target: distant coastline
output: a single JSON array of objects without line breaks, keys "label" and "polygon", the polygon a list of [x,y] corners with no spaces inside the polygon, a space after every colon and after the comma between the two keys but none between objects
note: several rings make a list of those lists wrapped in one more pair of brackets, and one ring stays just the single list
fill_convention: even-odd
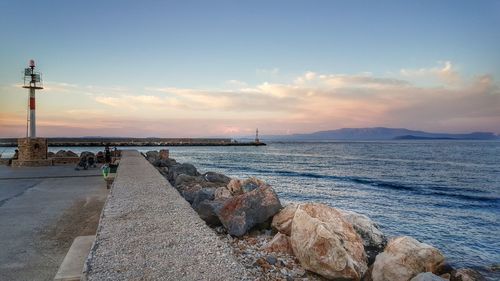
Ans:
[{"label": "distant coastline", "polygon": [[[265,146],[265,143],[252,141],[243,142],[235,141],[229,138],[126,138],[116,137],[112,138],[90,137],[84,137],[80,138],[47,138],[49,146],[54,147],[90,147],[115,146],[120,147],[135,146],[133,147],[142,146]],[[0,147],[13,147],[17,146],[18,138],[0,138]]]}]

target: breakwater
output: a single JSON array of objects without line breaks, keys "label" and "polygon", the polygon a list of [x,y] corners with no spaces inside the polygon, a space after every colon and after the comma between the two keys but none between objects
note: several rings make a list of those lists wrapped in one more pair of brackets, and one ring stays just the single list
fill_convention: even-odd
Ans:
[{"label": "breakwater", "polygon": [[[261,180],[254,178],[242,180],[231,178],[215,172],[200,174],[193,165],[186,163],[181,164],[172,159],[158,159],[158,152],[151,151],[144,155],[167,178],[207,224],[212,226],[216,232],[227,238],[242,263],[251,260],[245,266],[249,268],[256,267],[261,270],[252,271],[257,278],[277,279],[301,278],[313,271],[307,278],[323,278],[314,273],[329,279],[356,280],[431,280],[466,280],[484,280],[482,276],[474,270],[466,268],[454,268],[448,263],[447,259],[438,249],[408,236],[393,237],[388,240],[376,224],[367,217],[354,212],[330,207],[320,203],[304,203],[287,205],[283,210],[279,200],[271,187]],[[290,254],[300,262],[300,267],[290,262]]]},{"label": "breakwater", "polygon": [[[93,147],[110,145],[108,146],[126,147],[141,146],[145,147],[158,146],[263,146],[267,144],[260,142],[240,142],[227,138],[47,138],[49,146],[54,147]],[[17,138],[0,138],[0,147],[14,147],[18,145]]]},{"label": "breakwater", "polygon": [[84,280],[201,280],[243,280],[245,275],[245,270],[232,256],[230,250],[198,216],[190,206],[168,182],[136,151],[123,151],[117,174],[100,219],[95,241],[84,268]]}]

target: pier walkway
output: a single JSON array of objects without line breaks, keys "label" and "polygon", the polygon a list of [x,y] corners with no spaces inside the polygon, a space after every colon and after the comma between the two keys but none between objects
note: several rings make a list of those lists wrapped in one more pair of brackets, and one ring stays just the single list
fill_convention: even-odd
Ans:
[{"label": "pier walkway", "polygon": [[117,175],[103,210],[94,244],[85,266],[84,273],[84,280],[245,280],[245,269],[236,261],[228,245],[221,241],[190,206],[157,170],[136,151],[123,151]]}]

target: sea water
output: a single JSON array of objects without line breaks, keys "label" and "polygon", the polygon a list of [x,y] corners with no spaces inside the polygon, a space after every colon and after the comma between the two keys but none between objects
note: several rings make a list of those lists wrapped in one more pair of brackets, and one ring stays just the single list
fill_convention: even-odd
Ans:
[{"label": "sea water", "polygon": [[[266,146],[230,147],[169,147],[171,157],[180,162],[193,163],[201,172],[212,171],[220,172],[232,177],[244,178],[252,176],[262,178],[274,187],[283,202],[321,202],[334,207],[355,211],[366,215],[379,224],[383,232],[390,237],[408,235],[440,249],[454,266],[484,269],[500,262],[500,142],[490,141],[442,141],[329,142],[315,143],[270,143]],[[49,150],[70,149],[76,152],[88,150],[95,151],[102,148],[77,147],[65,148],[54,147]],[[159,147],[134,147],[143,152],[162,149]],[[486,273],[493,279],[500,278],[498,272]]]}]

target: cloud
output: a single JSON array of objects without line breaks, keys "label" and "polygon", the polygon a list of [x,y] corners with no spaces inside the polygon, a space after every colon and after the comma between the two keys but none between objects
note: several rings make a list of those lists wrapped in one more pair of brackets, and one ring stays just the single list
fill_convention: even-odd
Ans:
[{"label": "cloud", "polygon": [[[102,134],[102,128],[111,127],[107,135],[179,136],[249,135],[258,127],[265,134],[314,131],[346,127],[386,126],[391,127],[404,127],[434,131],[476,131],[480,130],[500,132],[500,91],[495,78],[490,75],[477,75],[473,77],[462,77],[451,62],[442,62],[439,67],[431,67],[414,70],[405,69],[393,77],[377,76],[371,73],[345,74],[308,71],[299,76],[280,83],[266,82],[253,85],[240,81],[227,81],[232,87],[222,89],[210,88],[200,89],[172,87],[145,87],[135,92],[124,87],[77,86],[59,82],[60,91],[49,91],[42,101],[47,107],[41,106],[39,119],[46,132],[55,132],[57,128],[78,132],[75,128],[83,128],[81,133],[87,135]],[[0,118],[1,132],[12,130],[13,123],[20,133],[23,127],[23,109],[17,112],[9,111],[0,104],[6,115]],[[417,82],[423,77],[432,77],[440,81],[434,85],[422,85]],[[19,99],[19,106],[24,106],[25,99]],[[461,81],[449,86],[453,78]],[[75,98],[61,99],[61,95]],[[17,98],[17,92],[9,97]],[[97,133],[91,133],[93,126]]]},{"label": "cloud", "polygon": [[441,61],[437,67],[426,68],[414,69],[401,69],[400,73],[403,77],[412,78],[418,77],[419,78],[436,78],[445,83],[452,85],[461,82],[461,78],[455,66],[449,61]]}]

